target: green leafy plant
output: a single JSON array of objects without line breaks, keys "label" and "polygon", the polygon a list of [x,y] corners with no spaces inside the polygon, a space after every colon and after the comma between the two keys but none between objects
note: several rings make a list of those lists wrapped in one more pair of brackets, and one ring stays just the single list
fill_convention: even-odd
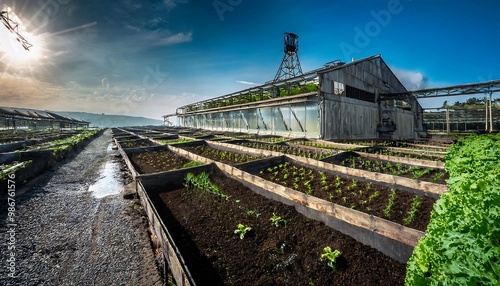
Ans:
[{"label": "green leafy plant", "polygon": [[271,218],[270,219],[272,223],[273,224],[277,227],[281,226],[279,225],[282,224],[285,228],[287,224],[287,220],[279,216],[275,213],[273,213]]},{"label": "green leafy plant", "polygon": [[446,160],[445,168],[451,178],[447,180],[449,190],[435,203],[431,218],[426,230],[426,235],[420,239],[407,264],[407,274],[405,280],[405,285],[500,285],[500,183],[500,134],[472,135],[452,145],[445,156]]},{"label": "green leafy plant", "polygon": [[234,232],[235,234],[239,234],[241,240],[242,239],[243,239],[248,231],[250,231],[252,228],[248,226],[244,225],[240,223],[241,224],[238,224],[237,228]]},{"label": "green leafy plant", "polygon": [[198,166],[206,164],[205,163],[198,161],[192,161],[190,162],[189,162],[183,165],[182,168],[186,168]]},{"label": "green leafy plant", "polygon": [[215,195],[227,200],[229,199],[229,196],[225,194],[222,190],[220,190],[218,186],[212,183],[209,178],[209,173],[203,172],[196,176],[192,173],[186,173],[184,186],[189,189],[190,188],[195,189],[199,191],[204,192]]},{"label": "green leafy plant", "polygon": [[388,218],[392,217],[391,216],[392,207],[393,207],[396,197],[396,190],[392,189],[391,190],[391,191],[388,202],[385,209],[384,210],[384,215]]},{"label": "green leafy plant", "polygon": [[258,211],[249,209],[249,210],[246,211],[246,215],[249,216],[251,216],[256,215],[254,216],[259,217],[261,215]]},{"label": "green leafy plant", "polygon": [[312,195],[313,191],[311,184],[311,181],[305,181],[303,184],[306,189],[305,193],[308,195]]},{"label": "green leafy plant", "polygon": [[436,183],[442,179],[444,177],[445,173],[443,172],[437,172],[432,178],[432,182]]},{"label": "green leafy plant", "polygon": [[372,202],[371,201],[379,196],[380,196],[380,192],[378,191],[373,192],[370,196],[369,195],[368,202]]},{"label": "green leafy plant", "polygon": [[414,220],[419,207],[421,204],[421,197],[417,196],[415,196],[412,202],[411,209],[408,211],[407,215],[403,220],[404,224],[408,225],[409,224]]},{"label": "green leafy plant", "polygon": [[332,250],[330,246],[326,246],[323,250],[323,252],[320,256],[320,261],[325,262],[326,262],[327,266],[329,267],[335,272],[337,271],[337,267],[336,262],[337,262],[337,258],[341,256],[341,252],[338,250]]}]

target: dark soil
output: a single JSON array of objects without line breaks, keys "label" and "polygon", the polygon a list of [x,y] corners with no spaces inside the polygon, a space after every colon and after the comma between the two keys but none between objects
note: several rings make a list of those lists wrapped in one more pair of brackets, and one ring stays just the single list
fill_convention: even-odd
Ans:
[{"label": "dark soil", "polygon": [[207,158],[224,163],[229,164],[242,163],[262,158],[261,156],[255,156],[243,153],[232,152],[214,148],[206,145],[199,145],[201,146],[189,147],[181,147],[190,152],[201,156]]},{"label": "dark soil", "polygon": [[[418,180],[441,184],[446,184],[446,180],[450,177],[443,169],[421,167],[379,160],[373,160],[368,158],[364,158],[353,152],[345,152],[324,160],[331,163],[347,167],[376,172],[394,175],[408,178]],[[420,173],[424,175],[419,175]]]},{"label": "dark soil", "polygon": [[191,161],[170,151],[157,151],[153,152],[135,153],[129,156],[132,163],[137,171],[142,174],[146,174],[159,172],[168,171],[181,168],[187,163],[191,162]]},{"label": "dark soil", "polygon": [[[293,208],[258,195],[237,182],[224,177],[210,178],[227,194],[231,196],[228,200],[195,190],[178,189],[158,194],[165,206],[158,209],[163,220],[180,250],[195,280],[198,285],[404,285],[405,265],[397,262],[374,249],[364,245],[319,222],[307,219]],[[333,272],[325,263],[320,261],[320,256],[326,246],[339,250],[341,254],[336,263],[337,272]],[[240,223],[252,228],[242,239],[234,232]],[[275,214],[287,220],[286,229],[281,223],[277,228],[270,219]],[[151,196],[159,196],[154,190]]]},{"label": "dark soil", "polygon": [[408,192],[396,190],[396,197],[388,217],[384,212],[387,206],[392,189],[371,183],[367,183],[353,179],[347,179],[339,176],[331,175],[291,163],[283,163],[262,170],[259,174],[262,178],[296,190],[343,206],[351,208],[413,228],[418,230],[425,231],[430,218],[430,212],[432,211],[435,200],[429,197],[421,196],[421,203],[419,207],[414,220],[406,225],[403,220],[408,216],[413,201],[417,196]]},{"label": "dark soil", "polygon": [[119,143],[122,147],[123,148],[132,148],[143,147],[147,147],[155,145],[154,143],[148,140],[130,140],[128,141],[120,141]]}]

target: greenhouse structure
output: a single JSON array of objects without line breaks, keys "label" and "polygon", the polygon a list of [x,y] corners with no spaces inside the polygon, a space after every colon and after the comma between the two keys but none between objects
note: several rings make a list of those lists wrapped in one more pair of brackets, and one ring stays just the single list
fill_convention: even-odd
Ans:
[{"label": "greenhouse structure", "polygon": [[75,129],[81,127],[88,128],[90,123],[88,122],[62,116],[53,112],[30,109],[9,107],[0,107],[0,129]]},{"label": "greenhouse structure", "polygon": [[380,55],[345,63],[336,60],[322,67],[295,77],[268,83],[226,95],[198,102],[177,108],[176,113],[163,116],[166,123],[170,117],[176,116],[180,126],[218,131],[240,132],[260,134],[269,134],[293,137],[318,138],[328,140],[357,139],[414,139],[424,135],[422,108],[414,96],[400,97],[391,97],[390,94],[401,94],[408,91],[384,61]]}]

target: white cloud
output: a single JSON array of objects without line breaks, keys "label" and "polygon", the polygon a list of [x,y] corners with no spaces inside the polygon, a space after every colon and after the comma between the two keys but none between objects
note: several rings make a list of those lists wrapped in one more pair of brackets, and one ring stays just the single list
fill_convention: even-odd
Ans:
[{"label": "white cloud", "polygon": [[238,80],[237,81],[237,82],[242,84],[249,85],[256,85],[254,86],[260,85],[260,84],[248,81]]},{"label": "white cloud", "polygon": [[154,45],[159,46],[168,46],[192,41],[192,32],[185,33],[181,32],[176,34],[167,36],[159,39],[154,43]]},{"label": "white cloud", "polygon": [[418,71],[413,71],[400,69],[392,67],[391,70],[394,72],[396,76],[406,88],[408,90],[413,90],[424,89],[428,87],[428,81],[424,74],[422,72]]}]

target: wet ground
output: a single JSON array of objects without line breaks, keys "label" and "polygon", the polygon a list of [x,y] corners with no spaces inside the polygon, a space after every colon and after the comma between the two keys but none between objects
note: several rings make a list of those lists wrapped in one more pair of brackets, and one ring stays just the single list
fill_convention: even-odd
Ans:
[{"label": "wet ground", "polygon": [[11,270],[7,266],[7,260],[11,252],[8,248],[9,230],[11,226],[7,225],[7,213],[0,214],[0,232],[2,236],[1,249],[0,285],[162,285],[161,275],[158,270],[157,258],[152,250],[147,229],[147,222],[137,201],[123,199],[119,193],[126,181],[117,151],[111,149],[111,133],[108,129],[104,134],[89,143],[84,150],[55,169],[47,172],[32,185],[17,190],[16,203],[15,250],[15,278],[7,277]]}]

